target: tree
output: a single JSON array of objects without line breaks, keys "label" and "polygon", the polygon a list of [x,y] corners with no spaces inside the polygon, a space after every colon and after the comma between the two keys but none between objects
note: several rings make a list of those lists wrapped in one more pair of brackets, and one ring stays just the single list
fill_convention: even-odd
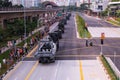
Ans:
[{"label": "tree", "polygon": [[86,3],[84,3],[80,5],[80,9],[83,10],[87,10],[88,9],[87,5],[89,4]]},{"label": "tree", "polygon": [[12,7],[12,2],[11,2],[8,0],[0,0],[0,7]]},{"label": "tree", "polygon": [[11,2],[8,0],[4,0],[3,3],[2,7],[12,7],[12,2]]},{"label": "tree", "polygon": [[0,25],[0,41],[2,41],[3,37],[4,31],[1,27]]},{"label": "tree", "polygon": [[108,13],[110,13],[109,7],[107,8],[106,9],[106,10],[101,12],[101,16],[105,17],[103,16],[109,16]]},{"label": "tree", "polygon": [[23,5],[21,4],[19,5],[13,5],[13,7],[19,8],[23,8]]},{"label": "tree", "polygon": [[112,0],[112,2],[115,2],[120,1],[120,0]]},{"label": "tree", "polygon": [[118,18],[119,16],[120,18],[120,10],[117,10],[116,14]]}]

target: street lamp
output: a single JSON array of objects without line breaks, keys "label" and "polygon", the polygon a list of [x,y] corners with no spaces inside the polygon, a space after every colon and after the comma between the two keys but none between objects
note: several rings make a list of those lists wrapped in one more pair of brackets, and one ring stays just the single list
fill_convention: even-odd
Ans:
[{"label": "street lamp", "polygon": [[24,1],[24,34],[25,44],[26,42],[26,18],[25,7],[25,0]]}]

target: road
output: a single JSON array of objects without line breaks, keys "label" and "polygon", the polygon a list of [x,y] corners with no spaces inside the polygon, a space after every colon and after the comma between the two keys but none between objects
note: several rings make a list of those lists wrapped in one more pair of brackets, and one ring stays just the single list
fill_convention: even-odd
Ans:
[{"label": "road", "polygon": [[[120,59],[120,37],[116,37],[118,36],[114,37],[115,38],[111,37],[113,38],[109,37],[106,38],[104,43],[105,43],[103,46],[103,53],[106,57],[110,57],[115,65],[116,65],[120,72],[120,61],[119,63]],[[89,16],[88,16],[84,14],[80,13],[80,14],[84,19],[86,23],[87,21],[87,23],[89,27],[93,27],[96,28],[94,27],[101,28],[99,27],[104,28],[110,28],[118,30],[119,29],[120,29],[118,26],[115,26],[109,23],[108,23],[105,21],[101,19]],[[94,44],[100,44],[100,42],[99,38],[93,38],[94,42],[97,42]],[[114,31],[109,31],[111,33],[108,35],[113,35]],[[119,33],[116,31],[114,32],[117,32],[119,36],[120,32]],[[96,31],[95,35],[97,33]]]},{"label": "road", "polygon": [[[60,42],[60,46],[59,50],[56,55],[56,61],[55,63],[47,64],[38,64],[38,62],[33,58],[33,54],[26,58],[21,63],[18,68],[14,70],[9,74],[7,75],[5,80],[31,80],[35,79],[40,80],[78,80],[108,80],[106,77],[105,73],[99,62],[96,58],[97,57],[98,57],[101,51],[100,40],[99,38],[92,38],[91,41],[93,42],[94,46],[85,47],[85,39],[81,39],[77,38],[76,34],[76,30],[74,20],[74,16],[72,16],[76,14],[73,14],[69,21],[66,23],[68,23],[65,27],[65,33],[63,34],[63,38],[58,42]],[[116,60],[115,65],[120,69],[119,61],[120,55],[120,48],[119,50],[120,42],[119,44],[120,39],[118,38],[106,38],[103,47],[103,51],[102,51],[105,56],[109,57],[113,60],[114,55],[114,51],[115,51],[117,55],[115,59]],[[99,26],[100,27],[102,23],[111,25],[101,20],[94,18],[81,14],[80,15],[85,19],[89,26],[92,26],[93,24],[93,27]],[[99,24],[98,25],[97,20],[99,20],[101,24]],[[90,20],[94,24],[89,23]],[[112,28],[112,25],[111,26]]]},{"label": "road", "polygon": [[16,66],[19,66],[10,73],[12,74],[8,74],[3,80],[108,80],[108,79],[101,66],[99,63],[99,61],[93,60],[88,60],[90,61],[84,60],[58,60],[54,63],[48,64],[40,64],[36,61],[22,61],[18,64],[21,64]]}]

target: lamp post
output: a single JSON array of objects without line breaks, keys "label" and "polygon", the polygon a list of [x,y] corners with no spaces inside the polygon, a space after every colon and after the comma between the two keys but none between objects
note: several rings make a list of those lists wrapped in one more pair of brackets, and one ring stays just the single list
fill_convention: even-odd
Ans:
[{"label": "lamp post", "polygon": [[24,34],[25,44],[26,42],[26,18],[25,7],[25,0],[24,1]]}]

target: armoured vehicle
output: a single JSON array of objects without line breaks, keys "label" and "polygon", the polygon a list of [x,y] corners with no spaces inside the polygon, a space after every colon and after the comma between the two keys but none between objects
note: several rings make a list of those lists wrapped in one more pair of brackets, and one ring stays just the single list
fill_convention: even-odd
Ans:
[{"label": "armoured vehicle", "polygon": [[44,63],[55,62],[55,58],[56,50],[57,50],[56,45],[52,40],[48,39],[42,39],[39,44],[38,50],[37,51],[35,55],[35,57],[39,59],[39,63]]}]

